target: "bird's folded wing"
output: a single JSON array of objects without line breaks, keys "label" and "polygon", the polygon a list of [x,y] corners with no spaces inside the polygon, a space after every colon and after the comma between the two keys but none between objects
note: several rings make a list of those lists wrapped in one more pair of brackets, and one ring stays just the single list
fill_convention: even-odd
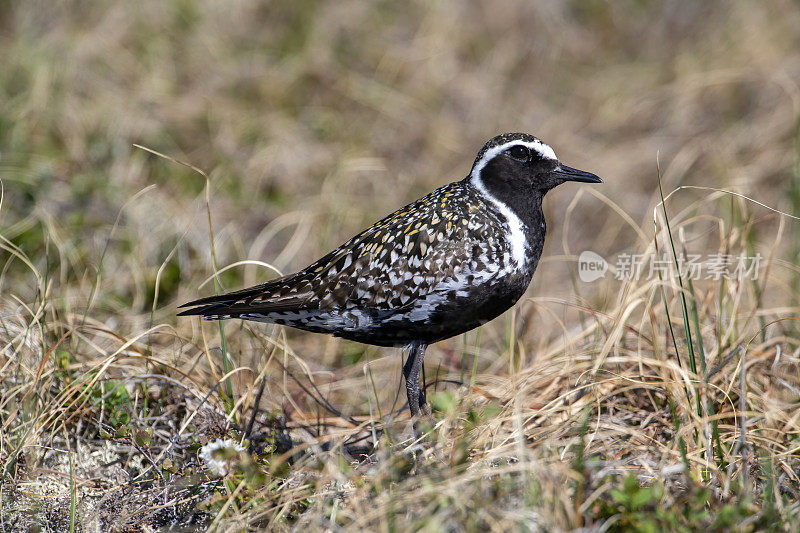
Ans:
[{"label": "bird's folded wing", "polygon": [[493,248],[493,242],[469,239],[471,218],[481,207],[462,201],[450,201],[459,191],[451,191],[453,185],[444,187],[382,219],[305,269],[295,274],[243,290],[193,301],[180,307],[191,307],[178,316],[201,315],[207,318],[226,318],[260,316],[305,310],[361,308],[379,311],[403,308],[435,291],[459,290],[471,282],[470,272],[479,271],[481,266],[475,262],[501,250]]}]

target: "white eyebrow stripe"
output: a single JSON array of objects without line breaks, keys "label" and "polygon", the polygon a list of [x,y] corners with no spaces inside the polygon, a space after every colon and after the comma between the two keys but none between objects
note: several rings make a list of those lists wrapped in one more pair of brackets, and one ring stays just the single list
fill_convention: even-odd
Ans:
[{"label": "white eyebrow stripe", "polygon": [[522,145],[534,150],[546,159],[557,160],[556,154],[550,146],[543,142],[538,140],[530,142],[519,140],[514,140],[495,147],[488,150],[479,161],[475,164],[471,174],[472,180],[478,180],[480,173],[489,161],[502,152],[515,145]]}]

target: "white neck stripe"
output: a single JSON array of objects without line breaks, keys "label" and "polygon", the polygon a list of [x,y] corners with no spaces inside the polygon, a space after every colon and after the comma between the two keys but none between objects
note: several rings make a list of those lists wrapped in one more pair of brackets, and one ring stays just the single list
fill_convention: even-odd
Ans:
[{"label": "white neck stripe", "polygon": [[481,172],[488,162],[502,152],[515,145],[523,145],[537,152],[545,159],[558,160],[554,151],[548,144],[537,140],[531,142],[519,140],[510,141],[489,149],[474,166],[470,175],[470,182],[485,198],[495,206],[506,219],[511,234],[510,238],[513,258],[518,268],[522,268],[525,262],[525,253],[527,244],[524,231],[525,225],[515,213],[504,203],[488,192],[481,178]]},{"label": "white neck stripe", "polygon": [[493,204],[501,213],[505,218],[510,231],[511,252],[518,269],[522,268],[525,262],[526,240],[524,231],[525,225],[515,213],[504,203],[488,192],[478,174],[472,176],[471,183],[483,196],[487,200]]}]

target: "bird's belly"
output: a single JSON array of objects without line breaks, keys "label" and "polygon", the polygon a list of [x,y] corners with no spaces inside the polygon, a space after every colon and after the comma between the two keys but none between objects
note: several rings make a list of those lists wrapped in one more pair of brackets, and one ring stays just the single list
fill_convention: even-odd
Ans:
[{"label": "bird's belly", "polygon": [[459,289],[435,291],[415,301],[407,307],[379,313],[365,330],[337,332],[338,336],[367,343],[388,346],[404,345],[414,341],[430,343],[449,338],[471,330],[495,318],[514,305],[524,293],[530,281],[530,276],[512,276]]},{"label": "bird's belly", "polygon": [[249,319],[276,323],[312,332],[332,334],[349,340],[382,346],[402,346],[414,341],[428,344],[449,338],[471,330],[495,318],[514,305],[527,289],[533,273],[533,268],[516,272],[499,268],[495,271],[476,274],[463,273],[459,278],[440,283],[429,292],[401,307],[393,308],[376,308],[354,302],[349,306],[329,308],[311,308],[271,315],[263,318],[253,317]]}]

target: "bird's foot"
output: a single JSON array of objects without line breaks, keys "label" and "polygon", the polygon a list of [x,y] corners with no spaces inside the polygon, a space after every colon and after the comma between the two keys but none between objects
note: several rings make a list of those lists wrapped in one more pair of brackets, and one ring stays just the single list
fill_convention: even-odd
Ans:
[{"label": "bird's foot", "polygon": [[418,405],[420,414],[425,417],[431,417],[431,408],[427,401],[426,396],[424,391],[420,391],[419,394]]},{"label": "bird's foot", "polygon": [[412,431],[415,440],[424,441],[430,436],[435,425],[435,420],[431,413],[430,407],[427,404],[420,407],[420,413],[412,418]]},{"label": "bird's foot", "polygon": [[421,402],[419,408],[421,417],[425,417],[432,418],[432,413],[430,405],[426,402]]}]

